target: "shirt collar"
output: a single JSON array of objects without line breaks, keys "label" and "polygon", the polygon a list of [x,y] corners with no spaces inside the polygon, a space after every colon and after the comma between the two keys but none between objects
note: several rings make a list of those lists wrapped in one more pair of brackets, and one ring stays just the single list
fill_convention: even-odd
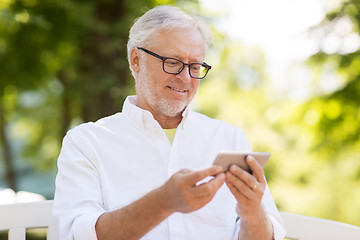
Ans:
[{"label": "shirt collar", "polygon": [[[137,106],[136,105],[137,101],[137,97],[138,96],[134,95],[132,96],[128,96],[125,101],[124,104],[122,112],[128,120],[138,128],[143,131],[144,131],[161,128],[160,124],[154,119],[152,113]],[[189,105],[184,111],[182,114],[183,118],[178,127],[176,128],[185,128],[188,124],[190,121],[192,117],[192,110],[191,112]]]}]

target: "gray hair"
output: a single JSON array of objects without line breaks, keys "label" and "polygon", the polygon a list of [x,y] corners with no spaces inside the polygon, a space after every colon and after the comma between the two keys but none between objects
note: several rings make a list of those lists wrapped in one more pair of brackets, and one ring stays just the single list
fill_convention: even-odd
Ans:
[{"label": "gray hair", "polygon": [[150,40],[154,33],[160,30],[168,30],[176,28],[183,29],[191,29],[198,30],[203,38],[204,42],[204,51],[206,52],[210,43],[210,36],[208,28],[204,23],[197,18],[188,14],[179,8],[176,7],[163,5],[164,6],[158,6],[148,11],[142,16],[136,20],[130,30],[128,43],[127,44],[127,49],[129,64],[130,62],[130,56],[131,50],[135,47],[146,47],[146,45],[149,45]]}]

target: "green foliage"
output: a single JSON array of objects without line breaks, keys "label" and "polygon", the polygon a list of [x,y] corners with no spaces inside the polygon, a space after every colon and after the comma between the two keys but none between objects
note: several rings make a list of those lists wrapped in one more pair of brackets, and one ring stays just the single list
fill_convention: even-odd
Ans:
[{"label": "green foliage", "polygon": [[[360,127],[359,114],[360,110],[359,106],[360,98],[360,65],[359,50],[352,52],[342,52],[340,48],[338,52],[331,54],[327,54],[321,51],[309,59],[309,65],[321,71],[325,71],[325,66],[330,63],[335,66],[336,70],[332,73],[339,78],[339,88],[332,92],[324,95],[318,96],[305,104],[300,114],[313,118],[308,127],[313,134],[314,142],[312,150],[323,156],[324,160],[332,162],[337,161],[344,161],[340,158],[345,152],[354,159],[359,158],[360,132]],[[348,34],[353,33],[359,34],[360,15],[359,11],[360,1],[347,1],[337,9],[328,14],[320,27],[325,28],[331,31],[335,24],[344,19],[351,19],[352,31]]]},{"label": "green foliage", "polygon": [[[302,156],[301,165],[309,165],[309,169],[305,168],[305,175],[312,176],[303,184],[301,180],[293,182],[298,186],[305,186],[303,193],[294,191],[290,194],[296,194],[302,201],[298,203],[299,210],[306,213],[359,225],[360,219],[358,215],[353,213],[360,210],[360,203],[349,200],[359,198],[360,194],[358,190],[360,165],[360,110],[359,106],[360,98],[360,65],[359,50],[344,52],[341,48],[335,53],[328,53],[321,51],[311,57],[308,61],[309,66],[315,71],[313,88],[318,89],[317,95],[305,103],[297,107],[284,119],[278,123],[278,128],[285,133],[287,128],[292,128],[297,135],[288,139],[293,142],[292,148]],[[360,28],[359,1],[347,1],[339,8],[328,14],[318,29],[325,30],[324,39],[329,34],[337,34],[335,28],[336,24],[345,19],[351,19],[352,29],[348,34],[354,33],[359,34]],[[321,86],[328,83],[329,74],[337,79],[337,88],[329,92],[321,91]],[[287,199],[280,189],[276,188],[277,193],[283,195],[280,201],[286,210],[295,205],[291,202],[286,203]],[[294,165],[295,169],[301,166]]]},{"label": "green foliage", "polygon": [[11,84],[19,88],[26,89],[41,87],[42,83],[50,78],[61,66],[62,62],[73,55],[71,51],[71,41],[76,30],[76,26],[71,24],[71,13],[69,4],[62,4],[52,1],[44,1],[40,4],[30,5],[26,5],[27,1],[16,1],[6,9],[2,9],[1,14],[2,18],[0,31],[1,41],[5,44],[1,50],[0,69],[2,73],[0,79],[1,84],[0,89],[3,91],[6,86]]}]

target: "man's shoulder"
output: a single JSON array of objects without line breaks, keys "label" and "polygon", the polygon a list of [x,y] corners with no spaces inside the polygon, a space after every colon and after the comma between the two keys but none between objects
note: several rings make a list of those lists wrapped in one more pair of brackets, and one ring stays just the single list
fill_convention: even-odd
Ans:
[{"label": "man's shoulder", "polygon": [[210,124],[216,126],[222,126],[231,128],[235,128],[238,129],[238,127],[227,122],[226,121],[214,118],[208,116],[198,112],[192,112],[193,116],[196,118],[199,123],[203,123]]},{"label": "man's shoulder", "polygon": [[234,132],[242,134],[244,134],[242,130],[239,127],[227,122],[223,120],[213,118],[198,112],[192,112],[193,115],[196,120],[195,122],[196,122],[197,127],[204,127],[208,129],[208,130],[212,129],[217,130],[215,129],[220,129],[223,131],[230,132]]},{"label": "man's shoulder", "polygon": [[203,114],[194,112],[193,116],[194,120],[190,125],[192,125],[188,129],[192,135],[195,131],[199,135],[206,137],[207,136],[214,140],[213,141],[222,146],[222,148],[227,149],[248,151],[250,148],[245,132],[240,128],[236,126],[225,121],[209,117]]},{"label": "man's shoulder", "polygon": [[74,135],[80,134],[93,133],[97,131],[106,131],[111,130],[115,127],[119,125],[119,121],[121,121],[122,117],[122,113],[117,113],[112,115],[104,117],[94,122],[90,122],[82,123],[76,126],[68,131],[68,135],[71,134],[69,135],[76,134]]}]

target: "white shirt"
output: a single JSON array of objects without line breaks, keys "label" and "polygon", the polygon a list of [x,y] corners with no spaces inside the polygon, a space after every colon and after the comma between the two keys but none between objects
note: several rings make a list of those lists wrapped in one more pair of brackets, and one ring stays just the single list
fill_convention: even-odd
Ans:
[{"label": "white shirt", "polygon": [[[92,240],[96,238],[95,225],[98,218],[102,213],[124,207],[165,183],[174,173],[183,168],[195,170],[203,169],[210,166],[219,152],[225,150],[252,151],[243,131],[222,121],[211,119],[205,116],[186,109],[183,115],[183,119],[178,127],[172,146],[159,124],[154,119],[151,113],[136,106],[136,96],[130,96],[124,103],[123,112],[102,119],[94,123],[83,124],[69,131],[65,137],[59,158],[54,207],[53,213],[58,219],[60,239]],[[236,201],[225,183],[219,190],[211,202],[199,210],[189,214],[174,213],[143,237],[142,240],[187,240],[196,239],[231,240],[237,237],[240,225],[235,211]],[[276,240],[284,238],[285,231],[282,225],[282,221],[267,186],[263,197],[262,203],[273,224]]]}]

